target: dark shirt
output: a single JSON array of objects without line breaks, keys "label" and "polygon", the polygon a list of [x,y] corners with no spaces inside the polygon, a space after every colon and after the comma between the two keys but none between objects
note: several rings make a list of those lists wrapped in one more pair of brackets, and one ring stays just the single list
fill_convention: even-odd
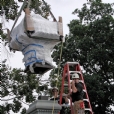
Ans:
[{"label": "dark shirt", "polygon": [[[58,98],[55,98],[56,101],[58,101],[59,104],[60,97],[56,97]],[[62,99],[62,104],[66,103],[65,102],[65,99],[63,97]],[[52,100],[53,100],[55,99],[53,98],[49,99]]]},{"label": "dark shirt", "polygon": [[71,97],[72,98],[72,102],[79,101],[79,100],[83,100],[83,87],[81,83],[76,83],[75,85],[77,89],[77,92],[74,93],[73,91]]}]

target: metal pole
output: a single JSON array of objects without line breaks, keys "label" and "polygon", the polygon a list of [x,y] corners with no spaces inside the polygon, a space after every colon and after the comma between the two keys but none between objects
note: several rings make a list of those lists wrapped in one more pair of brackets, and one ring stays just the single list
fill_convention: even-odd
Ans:
[{"label": "metal pole", "polygon": [[19,17],[20,16],[23,9],[26,3],[26,0],[24,0],[24,2],[20,10],[20,12],[19,12],[17,17],[14,23],[10,33],[10,35],[12,31]]},{"label": "metal pole", "polygon": [[42,0],[45,5],[48,9],[53,19],[53,20],[57,22],[57,21],[53,14],[48,7],[45,1],[43,0]]}]

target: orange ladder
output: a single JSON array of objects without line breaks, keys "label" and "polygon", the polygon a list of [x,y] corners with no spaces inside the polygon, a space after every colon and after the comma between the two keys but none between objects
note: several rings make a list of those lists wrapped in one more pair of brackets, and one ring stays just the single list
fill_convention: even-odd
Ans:
[{"label": "orange ladder", "polygon": [[[83,86],[84,95],[84,99],[83,99],[85,106],[85,114],[93,114],[92,108],[90,102],[87,91],[84,81],[83,75],[81,70],[80,65],[78,62],[68,62],[64,65],[62,77],[62,82],[60,96],[60,105],[62,101],[62,94],[64,93],[65,89],[63,88],[67,87],[67,92],[70,93],[71,93],[71,88],[70,83],[71,77],[70,76],[74,73],[78,73],[80,78],[81,79],[79,79]],[[69,105],[71,112],[71,114],[74,114],[72,104],[72,100],[70,97],[70,107]]]}]

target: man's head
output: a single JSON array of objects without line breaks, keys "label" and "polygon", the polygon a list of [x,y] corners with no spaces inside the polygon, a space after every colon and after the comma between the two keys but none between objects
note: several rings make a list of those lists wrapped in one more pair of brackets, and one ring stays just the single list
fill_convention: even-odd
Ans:
[{"label": "man's head", "polygon": [[79,81],[79,75],[77,73],[73,73],[75,74],[72,74],[72,80],[74,80],[77,84]]},{"label": "man's head", "polygon": [[53,87],[52,90],[52,94],[55,96],[57,96],[59,91],[57,87]]}]

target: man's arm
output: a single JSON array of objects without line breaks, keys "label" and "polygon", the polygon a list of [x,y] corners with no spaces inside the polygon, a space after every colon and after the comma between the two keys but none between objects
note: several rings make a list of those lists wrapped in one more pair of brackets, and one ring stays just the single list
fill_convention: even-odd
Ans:
[{"label": "man's arm", "polygon": [[71,84],[72,90],[72,92],[75,93],[78,91],[76,87],[75,88],[75,83],[73,79]]}]

